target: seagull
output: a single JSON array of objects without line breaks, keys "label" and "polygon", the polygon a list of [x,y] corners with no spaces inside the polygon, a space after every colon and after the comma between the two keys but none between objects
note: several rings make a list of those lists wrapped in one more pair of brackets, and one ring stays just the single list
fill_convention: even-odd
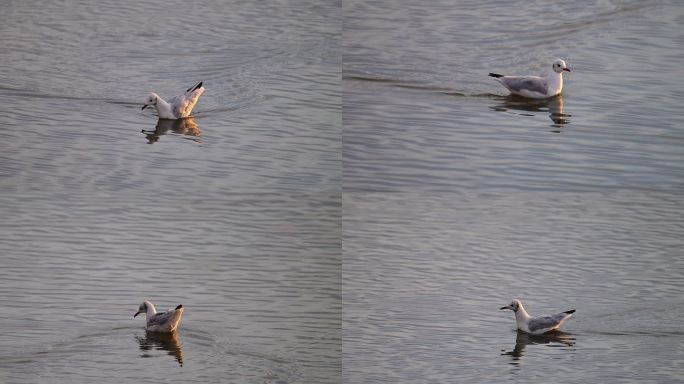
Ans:
[{"label": "seagull", "polygon": [[489,76],[493,77],[514,94],[529,98],[544,99],[555,96],[561,93],[563,86],[563,72],[570,72],[571,71],[567,66],[564,60],[556,59],[552,65],[553,71],[549,72],[545,77],[531,76],[506,76],[494,73],[489,73]]},{"label": "seagull", "polygon": [[178,305],[175,309],[164,312],[157,313],[153,304],[149,301],[145,300],[139,307],[138,311],[134,314],[134,318],[141,313],[146,313],[146,330],[154,332],[163,332],[167,333],[175,331],[180,321],[184,309],[182,305]]},{"label": "seagull", "polygon": [[202,86],[202,82],[200,82],[195,85],[187,89],[183,94],[175,96],[167,102],[155,93],[151,93],[147,98],[145,103],[142,107],[142,111],[149,106],[154,106],[156,109],[160,119],[181,119],[189,116],[193,108],[196,104],[199,98],[204,92],[205,90]]},{"label": "seagull", "polygon": [[509,309],[515,312],[517,328],[522,331],[534,335],[539,335],[550,331],[559,329],[562,324],[568,319],[570,318],[575,311],[574,309],[548,316],[532,317],[525,310],[520,300],[515,299],[507,306],[501,307],[500,310]]}]

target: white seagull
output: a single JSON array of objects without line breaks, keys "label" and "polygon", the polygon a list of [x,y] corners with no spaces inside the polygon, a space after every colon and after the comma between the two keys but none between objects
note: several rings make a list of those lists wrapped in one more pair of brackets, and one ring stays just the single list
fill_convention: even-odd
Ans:
[{"label": "white seagull", "polygon": [[173,332],[177,327],[180,321],[184,309],[182,305],[178,305],[175,309],[164,312],[157,313],[153,304],[149,301],[145,300],[139,307],[138,311],[134,314],[134,318],[141,313],[146,313],[146,330],[154,332]]},{"label": "white seagull", "polygon": [[548,316],[532,317],[525,310],[520,300],[515,299],[507,306],[502,307],[499,309],[510,309],[515,313],[517,328],[520,330],[530,334],[537,335],[545,333],[549,331],[559,329],[562,324],[571,317],[575,311],[574,309]]},{"label": "white seagull", "polygon": [[160,119],[181,119],[189,116],[196,103],[205,90],[202,86],[202,82],[200,82],[195,85],[187,89],[183,94],[175,96],[167,102],[155,93],[151,93],[147,98],[145,103],[142,107],[142,110],[149,106],[154,106],[156,109]]},{"label": "white seagull", "polygon": [[551,66],[553,70],[544,77],[532,76],[506,76],[494,73],[489,73],[489,76],[493,77],[514,94],[529,98],[544,99],[555,96],[561,93],[563,86],[563,71],[571,72],[564,60],[556,59]]}]

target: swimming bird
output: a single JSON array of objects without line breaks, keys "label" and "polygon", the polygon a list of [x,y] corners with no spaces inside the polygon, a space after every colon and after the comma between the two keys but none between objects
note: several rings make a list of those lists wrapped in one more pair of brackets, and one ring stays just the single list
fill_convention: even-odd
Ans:
[{"label": "swimming bird", "polygon": [[520,300],[515,299],[507,306],[501,307],[500,310],[508,309],[512,310],[515,314],[517,326],[519,330],[535,335],[539,335],[549,331],[559,329],[562,324],[571,317],[575,311],[574,309],[548,316],[532,317],[525,310]]},{"label": "swimming bird", "polygon": [[149,106],[154,106],[156,109],[160,119],[179,119],[188,117],[198,100],[205,90],[202,86],[203,82],[200,82],[195,85],[187,89],[183,94],[175,96],[167,102],[155,93],[150,93],[141,109],[143,110]]},{"label": "swimming bird", "polygon": [[531,76],[507,76],[489,72],[489,76],[493,77],[514,94],[529,98],[544,99],[552,97],[561,93],[563,86],[563,72],[570,72],[571,71],[567,66],[564,60],[556,59],[552,65],[552,71],[548,73],[545,77]]},{"label": "swimming bird", "polygon": [[134,318],[141,313],[146,313],[146,330],[154,332],[173,332],[177,327],[180,321],[184,309],[182,305],[178,305],[175,309],[164,312],[157,313],[153,304],[149,301],[145,300],[139,307],[138,311],[134,314]]}]

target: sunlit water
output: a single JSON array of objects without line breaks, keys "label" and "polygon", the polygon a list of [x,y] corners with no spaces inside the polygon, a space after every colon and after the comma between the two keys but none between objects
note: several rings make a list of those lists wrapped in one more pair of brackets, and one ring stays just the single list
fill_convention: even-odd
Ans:
[{"label": "sunlit water", "polygon": [[[681,382],[684,334],[681,324],[684,292],[683,240],[684,134],[682,126],[684,8],[677,2],[621,1],[542,2],[364,1],[344,1],[343,74],[344,95],[343,176],[343,383],[448,382],[488,383],[505,382]],[[531,101],[513,97],[486,73],[537,74],[545,72],[555,57],[566,59],[573,71],[566,75],[563,95],[547,101]],[[575,316],[564,327],[565,334],[535,339],[516,333],[513,313],[498,310],[513,298],[521,298],[533,316],[576,308]]]},{"label": "sunlit water", "polygon": [[[235,1],[163,2],[10,2],[2,6],[0,73],[0,216],[0,292],[4,308],[0,315],[0,382],[232,382],[302,383],[421,382],[679,382],[684,380],[681,320],[684,292],[683,240],[684,135],[681,130],[683,7],[676,2],[628,1],[547,2],[359,1],[334,2],[306,1],[239,2]],[[574,70],[566,76],[563,95],[545,102],[513,98],[486,73],[539,74],[558,56]],[[512,313],[498,310],[517,296],[533,315],[576,308],[562,335],[532,337],[516,333]],[[207,89],[189,120],[160,123],[152,111],[139,109],[151,90],[168,99],[201,79]],[[182,304],[187,308],[178,333],[167,337],[145,333],[143,319],[131,317],[145,297],[164,310]]]},{"label": "sunlit water", "polygon": [[[448,382],[452,380],[482,383],[499,382],[584,382],[621,380],[679,382],[684,374],[679,363],[683,359],[682,298],[684,262],[681,256],[684,212],[679,198],[667,193],[623,192],[598,193],[536,192],[497,194],[352,193],[344,197],[343,245],[343,368],[344,382]],[[499,310],[513,298],[522,299],[531,315],[549,314],[570,309],[578,310],[562,329],[568,334],[549,338],[529,338],[516,334],[513,313]]]},{"label": "sunlit water", "polygon": [[[131,2],[71,1],[47,2],[23,1],[2,4],[0,75],[0,124],[4,132],[0,145],[0,294],[4,310],[0,314],[0,383],[196,382],[235,383],[339,382],[341,368],[340,321],[341,110],[339,45],[341,16],[339,3],[314,1],[276,2],[198,1]],[[177,122],[159,121],[152,110],[140,111],[146,94],[153,91],[168,99],[201,79],[206,89],[194,111],[195,118]],[[182,303],[186,309],[176,337],[160,338],[144,333],[144,319],[131,317],[142,300],[147,298],[164,310]]]},{"label": "sunlit water", "polygon": [[[344,2],[346,24],[343,42],[344,94],[344,191],[390,191],[415,189],[450,192],[466,189],[583,190],[626,188],[678,190],[684,188],[684,135],[680,125],[684,79],[682,42],[684,38],[684,7],[660,2],[566,2],[555,6],[545,2],[493,3],[438,1],[403,1],[401,6],[392,6],[393,2],[349,1]],[[486,73],[525,74],[546,73],[555,57],[564,58],[573,71],[564,75],[565,84],[562,96],[548,101],[527,101],[507,96],[509,92]]]}]

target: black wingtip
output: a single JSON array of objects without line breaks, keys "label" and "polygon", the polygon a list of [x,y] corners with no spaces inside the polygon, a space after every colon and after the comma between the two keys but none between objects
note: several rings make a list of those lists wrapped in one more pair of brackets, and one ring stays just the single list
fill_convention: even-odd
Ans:
[{"label": "black wingtip", "polygon": [[190,92],[202,87],[203,82],[201,80],[199,83],[194,86],[191,87],[186,90],[186,92]]},{"label": "black wingtip", "polygon": [[569,310],[564,312],[564,313],[571,314],[575,312],[576,311],[574,308],[573,310]]},{"label": "black wingtip", "polygon": [[183,305],[178,305],[175,309],[175,310],[179,310],[179,309],[183,308]]},{"label": "black wingtip", "polygon": [[489,73],[489,76],[496,78],[500,78],[504,76],[502,75],[493,73]]}]

